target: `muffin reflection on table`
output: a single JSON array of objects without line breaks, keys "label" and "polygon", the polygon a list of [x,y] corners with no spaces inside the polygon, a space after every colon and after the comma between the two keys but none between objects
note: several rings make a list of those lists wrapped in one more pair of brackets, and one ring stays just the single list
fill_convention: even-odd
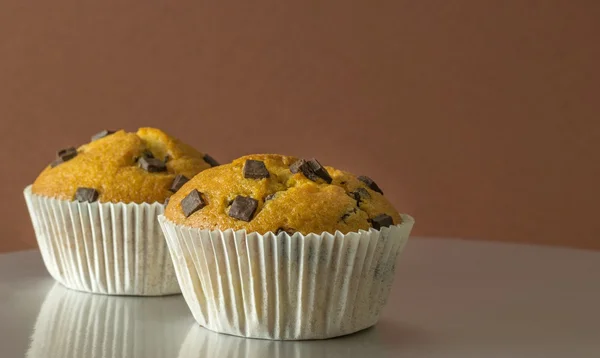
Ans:
[{"label": "muffin reflection on table", "polygon": [[380,187],[371,179],[321,165],[316,159],[305,160],[287,156],[271,155],[247,155],[230,163],[201,172],[185,184],[171,199],[160,222],[168,242],[184,297],[199,324],[214,331],[245,337],[288,340],[329,338],[359,331],[375,324],[387,299],[393,280],[397,258],[408,238],[414,222],[410,216],[398,213],[385,197]]},{"label": "muffin reflection on table", "polygon": [[155,218],[165,210],[163,203],[190,178],[199,172],[218,164],[209,155],[203,154],[158,129],[142,128],[135,133],[103,131],[93,137],[91,142],[78,148],[72,147],[58,151],[56,160],[44,169],[32,185],[25,189],[25,196],[43,259],[50,274],[66,287],[87,292],[121,295],[160,295],[180,293],[164,238]]},{"label": "muffin reflection on table", "polygon": [[137,297],[118,297],[103,295],[97,295],[69,290],[56,283],[47,295],[42,305],[33,330],[30,347],[27,353],[27,358],[118,358],[129,357],[152,358],[175,357],[192,322],[189,316],[189,312],[181,296],[143,298]]}]

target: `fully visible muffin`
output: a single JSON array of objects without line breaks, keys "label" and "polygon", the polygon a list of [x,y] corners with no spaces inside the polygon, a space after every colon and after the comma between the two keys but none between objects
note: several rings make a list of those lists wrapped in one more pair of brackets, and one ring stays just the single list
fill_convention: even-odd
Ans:
[{"label": "fully visible muffin", "polygon": [[56,160],[45,168],[33,184],[25,189],[25,196],[44,261],[50,274],[66,287],[88,292],[121,295],[162,295],[180,292],[164,237],[156,219],[164,210],[164,202],[190,178],[201,171],[218,164],[209,156],[201,153],[158,129],[142,128],[135,133],[103,131],[92,137],[92,141],[77,148],[71,147],[58,151]]},{"label": "fully visible muffin", "polygon": [[384,196],[382,191],[372,179],[324,166],[314,159],[305,160],[281,155],[250,155],[235,160],[231,163],[201,172],[184,185],[170,200],[164,215],[159,218],[173,257],[182,291],[193,314],[200,325],[224,333],[256,338],[279,339],[322,339],[351,333],[371,326],[376,323],[387,298],[393,280],[396,260],[410,234],[414,221],[410,216],[399,214]]}]

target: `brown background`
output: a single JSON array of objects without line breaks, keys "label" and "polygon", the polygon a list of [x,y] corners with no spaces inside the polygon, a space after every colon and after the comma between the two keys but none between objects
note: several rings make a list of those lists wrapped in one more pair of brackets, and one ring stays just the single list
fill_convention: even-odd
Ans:
[{"label": "brown background", "polygon": [[145,1],[5,0],[0,3],[0,142],[2,152],[0,251],[35,247],[33,234],[22,197],[22,190],[53,157],[56,149],[85,142],[92,133],[104,128],[160,127],[224,161],[251,152],[278,152],[317,157],[324,163],[374,177],[399,209],[418,218],[415,234],[564,245],[599,249],[600,155],[600,1],[386,1],[218,2],[180,1],[161,4]]}]

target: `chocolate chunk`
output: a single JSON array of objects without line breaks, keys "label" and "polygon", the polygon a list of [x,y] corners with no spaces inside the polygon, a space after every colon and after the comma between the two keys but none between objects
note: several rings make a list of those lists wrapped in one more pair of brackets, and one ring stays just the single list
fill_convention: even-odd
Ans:
[{"label": "chocolate chunk", "polygon": [[268,195],[264,198],[264,200],[265,202],[271,200],[275,197],[277,193],[273,193]]},{"label": "chocolate chunk", "polygon": [[55,167],[60,164],[65,162],[77,156],[78,153],[76,148],[72,147],[71,147],[57,151],[57,159],[55,160],[51,163],[51,167]]},{"label": "chocolate chunk", "polygon": [[367,199],[370,199],[371,197],[368,191],[364,188],[358,188],[353,192],[351,194],[357,202],[357,204],[359,204],[363,201]]},{"label": "chocolate chunk", "polygon": [[300,172],[301,173],[307,178],[313,181],[317,181],[319,177],[312,171],[312,168],[308,162],[302,159],[301,159],[293,163],[290,167],[290,171],[295,174],[296,173]]},{"label": "chocolate chunk", "polygon": [[177,175],[174,179],[169,189],[171,191],[175,193],[176,192],[187,182],[189,181],[189,179],[183,175]]},{"label": "chocolate chunk", "polygon": [[269,178],[270,176],[269,172],[266,167],[263,161],[253,160],[247,160],[244,164],[243,171],[244,178],[254,179],[258,179]]},{"label": "chocolate chunk", "polygon": [[218,166],[220,165],[214,158],[207,154],[205,154],[203,158],[205,162],[209,164],[212,167]]},{"label": "chocolate chunk", "polygon": [[302,159],[300,159],[293,163],[290,167],[290,171],[295,174],[299,172],[300,171],[300,167],[306,163],[306,161]]},{"label": "chocolate chunk", "polygon": [[314,181],[316,182],[319,178],[319,176],[315,173],[312,170],[310,164],[307,163],[309,162],[303,162],[305,163],[300,166],[300,170],[303,175],[310,180]]},{"label": "chocolate chunk", "polygon": [[79,201],[80,202],[93,202],[97,200],[99,195],[98,191],[92,188],[83,187],[79,187],[76,191],[75,196],[75,200]]},{"label": "chocolate chunk", "polygon": [[149,172],[163,172],[167,170],[166,166],[164,162],[158,159],[154,158],[148,158],[144,156],[138,160],[138,163],[139,167]]},{"label": "chocolate chunk", "polygon": [[91,141],[94,141],[105,137],[111,134],[115,133],[115,131],[107,130],[102,130],[91,137]]},{"label": "chocolate chunk", "polygon": [[324,180],[329,184],[333,181],[327,170],[314,158],[308,161],[301,159],[295,162],[290,166],[290,170],[292,173],[296,173],[300,172],[306,177],[311,180],[316,182],[320,178]]},{"label": "chocolate chunk", "polygon": [[325,181],[329,184],[333,183],[332,182],[332,178],[331,177],[325,168],[314,158],[313,158],[307,162],[311,168],[312,172]]},{"label": "chocolate chunk", "polygon": [[78,155],[77,149],[73,147],[68,147],[70,148],[63,149],[57,152],[57,158],[61,158],[64,161],[70,160],[71,159]]},{"label": "chocolate chunk", "polygon": [[170,197],[167,197],[164,202],[163,205],[166,207],[168,204],[170,200]]},{"label": "chocolate chunk", "polygon": [[393,222],[393,218],[390,216],[386,214],[381,214],[379,215],[378,215],[372,219],[371,220],[372,227],[376,229],[377,230],[379,230],[384,227],[388,227],[394,224]]},{"label": "chocolate chunk", "polygon": [[[150,150],[146,149],[142,151],[141,156],[137,157],[134,157],[134,162],[140,162],[138,161],[142,158],[154,158],[154,156],[152,152]],[[164,163],[166,164],[167,161],[165,159]]]},{"label": "chocolate chunk", "polygon": [[230,217],[248,222],[250,221],[258,206],[258,201],[250,197],[246,197],[238,195],[234,200],[229,210],[228,214]]},{"label": "chocolate chunk", "polygon": [[167,155],[164,157],[164,162],[166,163],[173,158],[170,157],[172,156]]},{"label": "chocolate chunk", "polygon": [[58,151],[57,154],[57,158],[62,158],[66,160],[71,159],[77,155],[77,151],[76,148],[72,147],[68,147],[70,148],[63,149]]},{"label": "chocolate chunk", "polygon": [[285,228],[279,227],[281,228],[278,228],[275,234],[278,235],[283,232],[284,232],[291,236],[296,232],[296,230],[292,228]]},{"label": "chocolate chunk", "polygon": [[182,200],[180,205],[185,216],[188,217],[195,212],[201,209],[207,205],[206,201],[203,198],[202,193],[195,189],[194,189]]},{"label": "chocolate chunk", "polygon": [[375,182],[370,178],[366,176],[359,176],[357,179],[363,182],[371,189],[383,195],[383,192]]}]

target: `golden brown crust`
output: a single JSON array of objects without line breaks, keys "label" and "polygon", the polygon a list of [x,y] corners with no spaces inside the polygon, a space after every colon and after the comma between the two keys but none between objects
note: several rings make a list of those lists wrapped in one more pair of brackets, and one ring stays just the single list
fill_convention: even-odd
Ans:
[{"label": "golden brown crust", "polygon": [[[53,168],[49,166],[38,176],[32,187],[32,192],[36,194],[66,200],[72,200],[78,187],[88,187],[96,189],[99,193],[99,202],[126,202],[145,203],[162,202],[173,194],[168,190],[177,173],[191,178],[199,172],[210,167],[203,159],[203,154],[158,129],[150,128],[141,128],[135,133],[127,133],[122,130],[82,146],[78,148],[77,156]],[[166,162],[167,172],[151,173],[139,168],[136,159],[140,157],[145,150],[150,150],[155,158],[163,159],[167,154],[170,159]]]},{"label": "golden brown crust", "polygon": [[[245,229],[249,232],[258,232],[262,234],[270,231],[275,232],[280,229],[303,232],[303,234],[341,231],[345,233],[371,228],[370,219],[380,214],[386,214],[392,217],[395,225],[401,222],[400,215],[383,195],[370,189],[353,175],[330,167],[325,167],[333,179],[332,185],[320,179],[316,182],[309,180],[302,173],[291,174],[289,167],[297,158],[273,154],[269,155],[251,155],[240,158],[229,164],[213,168],[200,173],[183,186],[170,200],[165,213],[166,217],[175,223],[202,229]],[[248,196],[258,200],[258,207],[250,223],[228,216],[231,201],[238,195]],[[202,193],[207,205],[186,218],[181,207],[181,202],[194,188]],[[260,179],[246,179],[243,175],[243,167],[247,158],[264,162],[270,174],[270,178]],[[359,202],[350,194],[360,187],[366,189],[370,197]],[[267,196],[275,193],[275,197],[265,202]]]}]

